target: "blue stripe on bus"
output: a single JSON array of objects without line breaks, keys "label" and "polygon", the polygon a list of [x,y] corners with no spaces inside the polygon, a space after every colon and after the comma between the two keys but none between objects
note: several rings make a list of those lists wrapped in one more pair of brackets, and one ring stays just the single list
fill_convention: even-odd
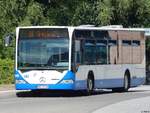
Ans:
[{"label": "blue stripe on bus", "polygon": [[[57,84],[42,84],[44,85],[40,84],[16,84],[16,89],[19,90],[27,90],[38,89],[39,86],[43,86],[42,87],[46,86],[48,87],[44,89],[60,90],[83,90],[87,88],[87,84],[86,80],[79,80],[74,83],[76,84],[59,84],[61,83]],[[95,83],[95,88],[108,88],[123,87],[123,79],[104,79],[102,80],[96,80]],[[145,80],[145,78],[137,78],[135,79],[131,79],[131,87],[137,86],[143,84]]]},{"label": "blue stripe on bus", "polygon": [[139,78],[131,79],[131,87],[133,87],[144,84],[145,82],[145,77],[141,78],[143,77]]},{"label": "blue stripe on bus", "polygon": [[[123,87],[123,79],[97,79],[99,80],[95,80],[95,85],[94,83],[95,87],[96,88],[108,88],[119,87]],[[75,86],[76,90],[78,89],[82,89],[80,90],[85,89],[87,88],[87,81],[85,80],[79,80],[74,83],[76,83]]]},{"label": "blue stripe on bus", "polygon": [[[63,90],[67,89],[78,90],[87,89],[87,81],[85,80],[75,80],[75,75],[72,71],[68,71],[66,75],[56,84],[48,84],[48,89],[65,89]],[[124,82],[123,78],[121,79],[103,79],[95,80],[95,88],[108,88],[123,87],[123,80]],[[26,84],[16,84],[16,89],[20,90],[31,89],[37,89],[37,87],[41,84],[29,84],[26,80]],[[131,87],[133,87],[143,84],[145,82],[145,78],[143,77],[144,78],[140,77],[142,78],[137,78],[131,79]],[[15,76],[16,80],[24,80],[20,73],[16,70],[15,72]],[[64,80],[69,80],[67,79],[72,79],[74,82],[74,84],[61,84],[61,81]]]},{"label": "blue stripe on bus", "polygon": [[103,79],[101,80],[96,80],[95,83],[95,87],[98,88],[110,88],[119,87],[123,87],[123,81],[125,80],[121,79]]},{"label": "blue stripe on bus", "polygon": [[[123,87],[124,83],[124,79],[123,78],[121,79],[103,79],[95,80],[95,88],[111,88],[109,89],[113,88],[118,87]],[[139,78],[131,79],[131,83],[130,86],[133,87],[144,84],[145,80],[145,79],[146,78],[143,77]],[[79,80],[75,82],[76,84],[75,83],[75,88],[76,90],[81,89],[86,89],[87,87],[87,81],[85,80]]]},{"label": "blue stripe on bus", "polygon": [[87,89],[87,81],[85,80],[76,80],[75,83],[75,90],[83,90]]}]

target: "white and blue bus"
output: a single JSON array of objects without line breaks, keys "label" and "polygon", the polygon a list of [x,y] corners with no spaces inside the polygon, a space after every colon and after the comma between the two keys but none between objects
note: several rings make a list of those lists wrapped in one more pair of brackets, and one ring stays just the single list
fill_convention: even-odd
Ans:
[{"label": "white and blue bus", "polygon": [[116,28],[88,27],[84,26],[80,27],[58,26],[31,26],[27,27],[18,27],[16,30],[16,44],[15,77],[15,82],[16,90],[36,90],[40,89],[57,90],[86,90],[90,95],[94,89],[111,89],[114,91],[127,91],[130,87],[134,87],[143,84],[145,80],[145,38],[143,29],[129,28]]}]

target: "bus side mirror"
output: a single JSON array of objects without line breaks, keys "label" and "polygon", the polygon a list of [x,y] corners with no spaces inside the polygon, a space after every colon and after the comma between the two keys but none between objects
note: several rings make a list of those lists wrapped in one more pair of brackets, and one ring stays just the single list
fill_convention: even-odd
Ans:
[{"label": "bus side mirror", "polygon": [[12,36],[11,35],[7,35],[4,39],[5,47],[7,47],[11,45],[12,41]]}]

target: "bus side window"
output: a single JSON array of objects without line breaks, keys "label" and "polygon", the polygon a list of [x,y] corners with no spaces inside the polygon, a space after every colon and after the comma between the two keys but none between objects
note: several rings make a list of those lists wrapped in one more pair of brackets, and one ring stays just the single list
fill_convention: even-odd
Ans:
[{"label": "bus side window", "polygon": [[96,50],[95,47],[96,49],[95,44],[95,40],[86,40],[84,46],[84,64],[92,64],[90,65],[96,64],[96,59],[95,58],[96,54]]},{"label": "bus side window", "polygon": [[96,44],[96,60],[97,64],[107,64],[107,41],[105,40],[98,40]]},{"label": "bus side window", "polygon": [[131,45],[131,41],[129,40],[122,40],[122,45],[125,46],[130,46]]},{"label": "bus side window", "polygon": [[138,40],[133,40],[132,42],[132,46],[136,46],[134,47],[140,46],[140,41]]}]

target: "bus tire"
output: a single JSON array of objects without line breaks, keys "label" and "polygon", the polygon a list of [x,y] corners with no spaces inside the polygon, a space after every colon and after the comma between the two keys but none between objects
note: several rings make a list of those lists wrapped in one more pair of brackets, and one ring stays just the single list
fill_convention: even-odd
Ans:
[{"label": "bus tire", "polygon": [[88,76],[87,83],[87,90],[86,91],[87,95],[92,95],[94,88],[94,78],[92,76]]},{"label": "bus tire", "polygon": [[16,97],[22,97],[20,93],[18,92],[16,92]]},{"label": "bus tire", "polygon": [[123,91],[126,92],[127,92],[130,87],[130,79],[129,72],[126,72],[124,78],[124,84]]},{"label": "bus tire", "polygon": [[25,97],[25,94],[27,93],[23,92],[16,92],[16,97]]}]

